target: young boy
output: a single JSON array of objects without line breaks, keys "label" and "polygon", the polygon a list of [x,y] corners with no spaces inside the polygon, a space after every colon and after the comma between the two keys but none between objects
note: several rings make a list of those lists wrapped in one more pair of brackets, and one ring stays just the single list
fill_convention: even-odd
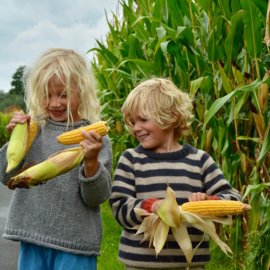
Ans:
[{"label": "young boy", "polygon": [[[192,103],[188,96],[182,92],[171,82],[165,79],[152,79],[138,85],[128,96],[122,108],[123,117],[128,130],[139,140],[140,144],[137,148],[125,151],[121,157],[115,173],[110,203],[116,220],[123,228],[120,242],[118,259],[125,265],[127,270],[140,269],[186,269],[187,263],[184,255],[171,233],[169,233],[166,244],[157,258],[154,248],[149,249],[147,241],[141,243],[144,234],[134,235],[136,231],[131,228],[142,222],[142,217],[135,214],[134,208],[142,208],[150,212],[157,212],[165,195],[167,184],[175,191],[178,204],[181,205],[188,201],[208,200],[210,196],[214,195],[216,199],[241,200],[241,194],[230,186],[219,168],[211,157],[204,151],[195,149],[188,144],[180,145],[178,140],[189,134],[189,121],[193,117],[191,113]],[[210,261],[209,239],[207,235],[193,257],[190,269],[196,270],[204,269],[204,265]],[[202,239],[204,233],[186,224],[194,248]]]}]

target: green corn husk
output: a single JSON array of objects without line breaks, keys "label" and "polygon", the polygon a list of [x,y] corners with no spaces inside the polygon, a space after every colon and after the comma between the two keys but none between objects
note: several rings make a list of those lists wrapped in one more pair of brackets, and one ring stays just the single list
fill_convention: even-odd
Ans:
[{"label": "green corn husk", "polygon": [[6,170],[6,173],[8,173],[17,167],[23,159],[25,155],[27,144],[28,137],[27,122],[23,123],[25,124],[16,124],[11,135],[7,150],[7,154],[8,166]]},{"label": "green corn husk", "polygon": [[43,183],[48,180],[65,173],[71,170],[80,164],[84,157],[84,151],[83,147],[76,147],[65,150],[61,151],[55,153],[51,156],[45,161],[31,167],[19,174],[11,178],[7,184],[9,189],[22,188],[31,188],[38,185]]}]

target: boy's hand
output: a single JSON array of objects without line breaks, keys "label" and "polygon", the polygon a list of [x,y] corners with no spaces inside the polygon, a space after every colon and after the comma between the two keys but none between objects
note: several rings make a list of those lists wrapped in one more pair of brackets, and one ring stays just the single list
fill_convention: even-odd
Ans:
[{"label": "boy's hand", "polygon": [[28,127],[30,122],[31,116],[29,115],[24,115],[22,112],[16,111],[13,116],[10,122],[6,127],[7,131],[11,134],[12,134],[12,132],[16,124],[24,124],[27,120],[28,124]]},{"label": "boy's hand", "polygon": [[192,193],[188,198],[189,202],[201,201],[205,200],[209,200],[209,198],[207,194],[198,192],[196,193]]},{"label": "boy's hand", "polygon": [[96,132],[91,130],[90,133],[89,133],[85,131],[81,131],[81,133],[85,138],[86,139],[79,144],[84,148],[84,173],[86,178],[94,176],[97,173],[98,169],[98,155],[102,147],[103,143],[102,137]]},{"label": "boy's hand", "polygon": [[158,200],[154,202],[151,207],[151,212],[157,214],[158,211],[160,207],[163,202],[163,200]]}]

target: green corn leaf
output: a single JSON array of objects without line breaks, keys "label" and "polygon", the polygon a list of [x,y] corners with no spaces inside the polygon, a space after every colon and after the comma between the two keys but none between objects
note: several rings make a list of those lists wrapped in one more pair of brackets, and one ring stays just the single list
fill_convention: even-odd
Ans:
[{"label": "green corn leaf", "polygon": [[190,85],[191,87],[190,86],[190,91],[189,95],[192,100],[200,87],[204,79],[204,77],[201,77],[195,80],[191,81]]},{"label": "green corn leaf", "polygon": [[210,35],[208,43],[208,57],[209,61],[213,62],[218,60],[218,56],[219,57],[216,43],[215,32],[215,28],[213,28]]},{"label": "green corn leaf", "polygon": [[229,1],[225,0],[219,0],[219,6],[225,18],[229,21],[231,20],[231,13],[230,8]]},{"label": "green corn leaf", "polygon": [[168,44],[167,48],[168,52],[176,58],[177,63],[182,70],[183,72],[187,72],[188,70],[187,64],[186,59],[185,61],[181,55],[181,52],[179,46],[180,45],[178,45],[172,41]]},{"label": "green corn leaf", "polygon": [[136,51],[135,40],[136,38],[134,34],[130,34],[132,35],[129,35],[129,50],[128,54],[129,58],[137,58]]},{"label": "green corn leaf", "polygon": [[262,190],[268,187],[270,187],[270,183],[266,183],[264,184],[252,185],[248,185],[248,186],[244,194],[242,200],[243,198],[243,202],[244,200],[250,193],[251,195],[250,201],[251,203],[255,196],[255,195],[260,194]]},{"label": "green corn leaf", "polygon": [[178,1],[168,1],[168,6],[171,12],[172,20],[175,24],[175,25],[179,26],[183,26],[184,25],[184,21],[182,13],[182,11],[179,6],[178,3]]},{"label": "green corn leaf", "polygon": [[243,136],[239,136],[238,138],[237,136],[237,140],[248,140],[246,141],[250,140],[253,141],[257,143],[262,139],[255,137],[250,138],[252,137]]},{"label": "green corn leaf", "polygon": [[221,98],[220,98],[214,102],[207,113],[205,117],[205,120],[203,128],[205,127],[208,122],[216,113],[230,98],[236,96],[240,95],[245,92],[250,92],[255,90],[253,89],[257,89],[260,84],[261,86],[261,83],[270,83],[270,78],[266,79],[268,80],[261,81],[260,79],[255,80],[254,82],[249,85],[244,86],[240,88]]},{"label": "green corn leaf", "polygon": [[136,36],[142,41],[146,42],[147,43],[150,37],[148,33],[144,28],[142,24],[136,22],[140,20],[140,17],[139,19],[134,15],[137,13],[133,13],[125,3],[124,2],[122,3],[124,10],[124,12],[127,14],[128,18],[129,19],[131,24],[134,28],[136,32]]},{"label": "green corn leaf", "polygon": [[259,157],[256,163],[256,166],[257,168],[261,165],[265,158],[267,154],[270,150],[270,124],[269,124],[266,132],[265,133],[265,137],[262,148],[261,149]]},{"label": "green corn leaf", "polygon": [[241,33],[243,24],[243,18],[242,20],[243,12],[242,10],[232,16],[230,31],[229,35],[228,36],[225,41],[225,51],[227,56],[227,60],[226,67],[225,69],[227,74],[229,74],[231,69],[231,64],[232,60],[237,60],[237,58],[239,47],[239,41],[241,37]]},{"label": "green corn leaf", "polygon": [[261,23],[258,12],[257,8],[253,4],[252,0],[241,0],[241,4],[244,10],[243,15],[243,19],[245,27],[244,27],[246,42],[247,40],[247,48],[248,52],[253,59],[257,59],[261,57],[262,51],[262,34]]},{"label": "green corn leaf", "polygon": [[227,94],[229,94],[233,91],[232,84],[230,80],[225,73],[224,69],[223,68],[219,62],[218,61],[218,65],[220,73],[222,79],[222,83],[223,87]]}]

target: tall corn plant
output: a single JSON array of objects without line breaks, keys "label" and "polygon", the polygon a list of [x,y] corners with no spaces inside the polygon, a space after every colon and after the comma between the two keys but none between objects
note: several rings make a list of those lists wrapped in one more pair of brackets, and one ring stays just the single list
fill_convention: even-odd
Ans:
[{"label": "tall corn plant", "polygon": [[194,112],[195,116],[192,126],[192,135],[184,139],[181,143],[188,143],[209,153],[220,167],[229,182],[243,194],[243,199],[252,205],[252,211],[235,220],[232,226],[223,228],[221,234],[228,242],[234,253],[235,259],[239,266],[249,268],[249,254],[246,250],[252,250],[249,235],[257,232],[262,235],[261,252],[254,260],[259,269],[265,270],[269,268],[270,232],[270,188],[269,165],[270,161],[269,150],[270,146],[269,79],[270,56],[268,51],[269,31],[266,0],[132,0],[120,2],[123,13],[122,19],[115,15],[112,22],[108,21],[110,29],[104,44],[97,40],[97,46],[89,51],[95,51],[95,57],[92,62],[98,84],[100,99],[103,105],[103,118],[107,120],[111,127],[111,137],[114,155],[114,169],[120,156],[125,149],[137,146],[139,142],[125,130],[120,109],[128,93],[141,81],[156,77],[165,77],[173,81],[182,91],[187,92],[194,101]]}]

